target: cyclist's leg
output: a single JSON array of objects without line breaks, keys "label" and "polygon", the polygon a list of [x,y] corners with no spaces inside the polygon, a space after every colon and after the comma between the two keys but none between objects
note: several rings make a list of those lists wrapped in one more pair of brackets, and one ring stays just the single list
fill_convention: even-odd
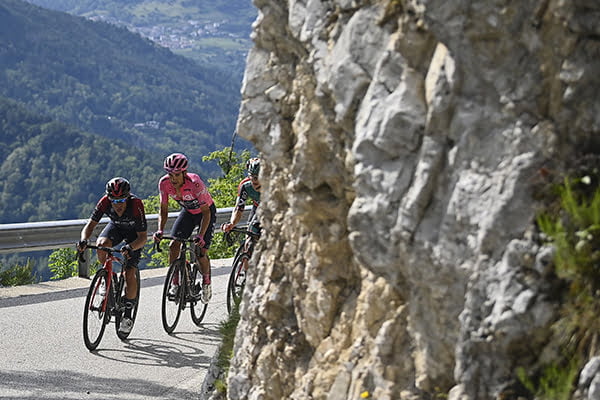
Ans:
[{"label": "cyclist's leg", "polygon": [[[137,296],[138,290],[137,273],[137,269],[141,256],[141,248],[132,252],[131,257],[127,260],[125,273],[126,281],[126,300],[135,300]],[[125,242],[130,243],[137,239],[137,232],[133,231],[128,231],[126,234]]]},{"label": "cyclist's leg", "polygon": [[[111,247],[117,243],[121,242],[124,238],[119,234],[119,230],[115,224],[111,220],[106,226],[100,233],[96,242],[96,246]],[[98,249],[97,254],[98,261],[102,264],[106,261],[107,253]]]},{"label": "cyclist's leg", "polygon": [[[195,216],[184,209],[182,209],[174,223],[170,235],[179,238],[189,238],[193,231],[196,225],[196,220]],[[169,263],[170,265],[178,257],[181,247],[181,243],[173,240],[170,244]]]},{"label": "cyclist's leg", "polygon": [[[203,237],[205,244],[203,248],[199,249],[197,253],[201,271],[203,275],[203,283],[207,283],[210,284],[210,272],[211,268],[210,264],[210,260],[207,253],[210,247],[213,238],[214,232],[214,228],[216,221],[216,206],[214,204],[210,206],[210,216],[211,220],[208,228]],[[200,225],[202,222],[201,218],[197,225]]]},{"label": "cyclist's leg", "polygon": [[[257,212],[254,212],[249,219],[248,224],[248,231],[254,234],[260,235],[261,230],[261,226],[257,216]],[[244,242],[244,252],[249,253],[251,256],[252,251],[251,249],[254,238],[253,240],[249,235]],[[247,271],[248,265],[248,258],[244,258],[244,267]]]},{"label": "cyclist's leg", "polygon": [[[133,231],[124,230],[118,227],[111,221],[98,237],[98,242],[105,246],[110,247],[117,245],[123,241],[128,242],[135,240],[137,234]],[[125,274],[125,297],[123,300],[126,306],[124,317],[131,319],[131,311],[135,305],[137,294],[137,287],[136,272],[134,268],[129,271],[126,267]],[[132,266],[138,267],[137,266],[141,252],[139,250],[136,258],[134,253]]]},{"label": "cyclist's leg", "polygon": [[[196,249],[197,261],[198,262],[203,276],[202,281],[202,296],[201,301],[206,304],[212,296],[211,277],[211,269],[210,260],[207,253],[213,238],[214,231],[214,227],[216,220],[216,207],[214,204],[210,206],[210,221],[209,226],[203,237],[205,243],[203,247]],[[200,219],[199,226],[202,222]]]},{"label": "cyclist's leg", "polygon": [[[183,209],[182,209],[173,225],[171,232],[171,236],[182,238],[189,238],[195,227],[197,218],[192,214]],[[172,241],[170,244],[169,265],[172,265],[173,261],[176,260],[179,256],[181,248],[181,243],[177,241]],[[172,283],[173,291],[179,284],[179,273],[174,274]]]},{"label": "cyclist's leg", "polygon": [[123,317],[119,331],[123,335],[119,335],[120,339],[125,339],[131,330],[136,317],[139,304],[139,295],[140,291],[139,282],[139,272],[136,264],[139,262],[139,253],[134,264],[128,263],[125,268],[125,294],[123,300],[123,304],[125,307]]},{"label": "cyclist's leg", "polygon": [[139,292],[138,281],[138,265],[141,254],[141,249],[134,251],[132,257],[127,262],[125,274],[126,281],[125,298],[125,317],[132,318],[132,311],[136,305]]}]

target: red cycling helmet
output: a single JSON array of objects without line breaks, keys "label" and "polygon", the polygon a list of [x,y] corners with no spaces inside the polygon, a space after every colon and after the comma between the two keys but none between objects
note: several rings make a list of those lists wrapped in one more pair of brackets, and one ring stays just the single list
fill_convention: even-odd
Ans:
[{"label": "red cycling helmet", "polygon": [[127,197],[130,193],[130,184],[128,180],[124,178],[120,177],[115,177],[107,182],[105,191],[107,196],[111,199],[118,199]]},{"label": "red cycling helmet", "polygon": [[188,160],[186,156],[180,153],[173,153],[167,157],[164,161],[164,169],[169,173],[177,173],[182,172],[187,170],[188,164]]}]

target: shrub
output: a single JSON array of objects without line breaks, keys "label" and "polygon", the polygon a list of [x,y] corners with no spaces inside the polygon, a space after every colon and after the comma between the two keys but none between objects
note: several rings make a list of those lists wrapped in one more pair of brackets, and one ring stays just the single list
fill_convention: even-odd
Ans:
[{"label": "shrub", "polygon": [[6,268],[0,263],[0,286],[13,286],[24,285],[34,283],[37,281],[37,277],[33,272],[33,263],[28,259],[25,265],[17,264],[11,267]]}]

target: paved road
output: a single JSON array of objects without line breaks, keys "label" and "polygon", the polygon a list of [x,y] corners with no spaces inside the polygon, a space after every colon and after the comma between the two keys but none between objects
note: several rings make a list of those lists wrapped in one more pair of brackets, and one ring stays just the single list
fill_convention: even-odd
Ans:
[{"label": "paved road", "polygon": [[225,292],[231,260],[213,260],[213,295],[201,328],[194,325],[188,309],[184,310],[175,332],[170,336],[163,330],[160,315],[160,301],[166,269],[142,271],[140,307],[135,325],[128,341],[122,342],[117,338],[113,322],[109,324],[96,352],[89,352],[83,343],[82,330],[82,317],[85,297],[90,280],[80,278],[71,278],[65,281],[30,285],[19,288],[0,288],[0,399],[174,399],[200,399],[200,389],[211,361],[220,343],[219,325],[226,317]]}]

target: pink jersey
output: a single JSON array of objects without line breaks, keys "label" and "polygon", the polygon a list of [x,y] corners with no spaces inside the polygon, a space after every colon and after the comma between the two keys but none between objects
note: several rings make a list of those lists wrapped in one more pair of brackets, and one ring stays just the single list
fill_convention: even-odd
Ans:
[{"label": "pink jersey", "polygon": [[204,205],[211,206],[214,202],[201,178],[196,174],[187,172],[185,181],[181,189],[182,197],[178,197],[177,192],[175,188],[170,181],[168,175],[163,176],[159,181],[158,187],[160,196],[160,204],[168,204],[168,198],[171,197],[190,213],[195,214],[201,213],[200,207]]}]

